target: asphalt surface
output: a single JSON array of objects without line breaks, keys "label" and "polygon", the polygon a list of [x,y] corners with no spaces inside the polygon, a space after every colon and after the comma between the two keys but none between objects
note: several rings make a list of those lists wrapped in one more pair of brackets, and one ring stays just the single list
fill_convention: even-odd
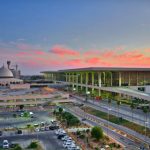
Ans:
[{"label": "asphalt surface", "polygon": [[[109,106],[107,101],[105,100],[103,100],[99,102],[91,100],[88,100],[86,103],[85,100],[82,98],[77,96],[73,97],[78,101],[96,109],[100,110],[104,112],[108,112],[108,109],[110,109],[111,106],[111,111],[109,112],[113,115],[118,116],[118,112],[119,114],[119,116],[127,120],[134,122],[143,126],[147,125],[145,126],[149,128],[150,128],[150,113],[147,114],[147,121],[145,119],[145,115],[141,110],[135,109],[133,111],[133,119],[132,116],[132,112],[130,107],[125,105],[120,105],[119,108],[119,113],[118,111],[118,107],[115,102],[112,102],[110,107]],[[145,120],[147,123],[148,124],[145,124]]]},{"label": "asphalt surface", "polygon": [[45,111],[31,111],[34,113],[35,117],[36,118],[27,118],[21,117],[17,118],[13,118],[13,114],[15,113],[16,114],[20,114],[20,112],[0,112],[1,119],[0,120],[0,128],[4,128],[19,127],[17,128],[24,126],[26,126],[28,124],[36,124],[42,122],[50,122],[51,118],[49,116],[49,112]]},{"label": "asphalt surface", "polygon": [[[80,118],[86,118],[86,122],[93,126],[97,125],[102,127],[104,131],[104,132],[117,141],[124,145],[129,149],[138,149],[143,143],[142,141],[140,142],[134,141],[130,138],[128,138],[128,137],[116,132],[116,131],[107,127],[107,125],[111,126],[112,123],[109,122],[100,118],[94,116],[86,113],[83,112],[85,111],[81,111],[80,113],[80,109],[75,110],[72,106],[72,108],[68,107],[67,106],[67,111],[69,111],[75,115]],[[125,134],[126,132],[126,128],[124,129],[125,128],[121,126],[114,125],[113,123],[113,127],[118,130],[121,131],[124,131]],[[143,140],[144,136],[140,135],[142,134],[135,133],[133,134],[137,134],[133,136],[138,137],[139,137]],[[128,133],[130,133],[132,136],[132,131],[128,131],[127,129]],[[120,130],[120,126],[121,128],[121,130]]]},{"label": "asphalt surface", "polygon": [[32,140],[30,141],[35,140],[40,140],[43,144],[45,150],[64,150],[63,145],[62,147],[63,143],[61,140],[57,139],[57,137],[54,132],[55,131],[46,131],[44,132],[40,132],[32,134],[21,135],[5,136],[1,136],[0,139],[0,145],[2,145],[3,140],[7,140],[11,143],[21,143],[25,141]]}]

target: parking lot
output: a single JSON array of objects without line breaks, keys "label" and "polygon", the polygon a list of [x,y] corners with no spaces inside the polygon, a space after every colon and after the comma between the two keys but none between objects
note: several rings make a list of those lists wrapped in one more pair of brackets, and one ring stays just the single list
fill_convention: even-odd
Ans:
[{"label": "parking lot", "polygon": [[42,145],[43,146],[45,150],[64,150],[63,146],[63,142],[57,139],[57,137],[54,131],[47,131],[45,132],[38,132],[31,134],[16,135],[6,136],[1,136],[0,139],[0,145],[2,148],[3,144],[3,140],[8,140],[10,144],[11,143],[19,143],[21,145],[27,146],[29,142],[30,141],[34,140],[38,140],[41,141]]},{"label": "parking lot", "polygon": [[[16,143],[17,143],[23,147],[23,148],[27,147],[30,142],[34,140],[39,140],[45,150],[62,150],[66,149],[71,150],[80,150],[80,149],[71,138],[67,134],[63,129],[60,129],[59,122],[53,120],[52,113],[50,117],[50,112],[48,111],[35,111],[33,112],[34,116],[33,118],[29,117],[30,118],[25,118],[21,117],[20,112],[14,112],[18,114],[19,114],[19,118],[14,118],[12,117],[12,113],[8,112],[0,113],[8,119],[1,118],[0,123],[0,132],[1,130],[0,139],[0,147],[3,147],[3,141],[6,140],[9,142],[9,145]],[[32,132],[30,131],[30,127],[32,127]],[[27,126],[30,125],[28,129]]]}]

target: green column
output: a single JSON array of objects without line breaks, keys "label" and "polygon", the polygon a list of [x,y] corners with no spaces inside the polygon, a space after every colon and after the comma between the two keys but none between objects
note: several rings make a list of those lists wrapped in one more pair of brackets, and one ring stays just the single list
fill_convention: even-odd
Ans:
[{"label": "green column", "polygon": [[98,86],[101,87],[101,72],[98,72]]},{"label": "green column", "polygon": [[111,87],[112,85],[112,72],[110,72],[111,74]]},{"label": "green column", "polygon": [[94,86],[93,88],[94,84],[94,72],[92,72],[92,94],[94,91]]},{"label": "green column", "polygon": [[[80,73],[81,77],[80,75],[81,81],[80,83],[83,84],[83,78],[82,73]],[[81,91],[83,88],[83,86],[81,86]]]},{"label": "green column", "polygon": [[119,86],[121,86],[121,72],[119,72]]},{"label": "green column", "polygon": [[87,88],[88,82],[88,72],[86,72],[86,93],[88,90],[88,86]]},{"label": "green column", "polygon": [[78,91],[78,72],[77,71],[75,76],[76,78],[76,91]]}]

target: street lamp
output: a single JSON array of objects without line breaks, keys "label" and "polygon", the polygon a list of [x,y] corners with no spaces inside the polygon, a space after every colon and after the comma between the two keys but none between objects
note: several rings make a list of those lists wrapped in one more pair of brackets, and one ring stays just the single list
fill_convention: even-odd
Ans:
[{"label": "street lamp", "polygon": [[148,123],[150,123],[146,121],[145,124],[145,138],[146,138],[147,126]]},{"label": "street lamp", "polygon": [[88,95],[90,94],[90,91],[87,91],[86,93],[86,97],[85,101],[89,100],[88,99]]},{"label": "street lamp", "polygon": [[109,122],[110,111],[113,109],[109,108],[108,109],[108,115],[107,128],[107,137],[108,135]]}]

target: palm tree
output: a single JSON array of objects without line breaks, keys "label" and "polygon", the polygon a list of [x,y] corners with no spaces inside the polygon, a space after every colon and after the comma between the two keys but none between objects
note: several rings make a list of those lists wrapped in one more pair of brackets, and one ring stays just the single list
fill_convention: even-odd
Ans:
[{"label": "palm tree", "polygon": [[130,106],[130,107],[132,111],[132,123],[133,121],[133,111],[135,108],[135,104],[132,102]]}]

